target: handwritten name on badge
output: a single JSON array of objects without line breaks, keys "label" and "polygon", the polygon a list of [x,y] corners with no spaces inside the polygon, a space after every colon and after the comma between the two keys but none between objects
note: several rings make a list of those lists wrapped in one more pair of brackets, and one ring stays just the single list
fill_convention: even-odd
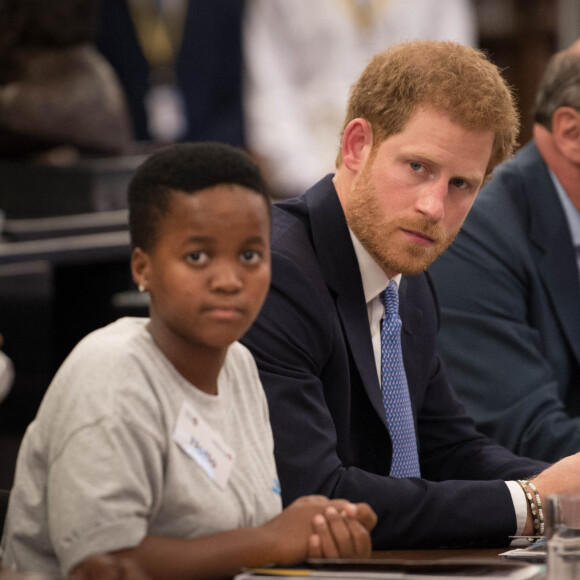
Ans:
[{"label": "handwritten name on badge", "polygon": [[215,432],[213,428],[199,415],[193,406],[188,403],[184,403],[181,408],[173,434],[174,441],[204,470],[208,477],[222,489],[225,489],[235,460],[235,454],[224,441],[220,434]]}]

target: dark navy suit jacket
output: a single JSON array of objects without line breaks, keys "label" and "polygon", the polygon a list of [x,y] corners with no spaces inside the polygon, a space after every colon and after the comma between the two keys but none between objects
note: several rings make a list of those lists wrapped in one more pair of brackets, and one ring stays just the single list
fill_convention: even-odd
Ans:
[{"label": "dark navy suit jacket", "polygon": [[466,545],[475,543],[500,545],[509,543],[508,536],[516,531],[515,513],[508,489],[502,480],[522,477],[542,470],[544,463],[517,457],[479,433],[450,388],[434,346],[440,318],[431,280],[427,274],[402,278],[400,289],[400,312],[403,324],[402,339],[405,365],[416,426],[423,479],[394,479],[388,476],[391,458],[391,445],[381,398],[360,271],[344,215],[329,175],[301,197],[273,206],[272,286],[258,320],[243,340],[256,358],[269,403],[275,442],[275,452],[285,505],[301,495],[316,493],[370,503],[380,518],[372,538],[376,549]]},{"label": "dark navy suit jacket", "polygon": [[518,152],[516,156],[497,170],[491,182],[481,190],[457,240],[430,268],[441,300],[443,314],[440,346],[454,386],[482,430],[516,452],[549,461],[580,451],[580,284],[575,252],[565,215],[546,165],[535,144],[531,142]]}]

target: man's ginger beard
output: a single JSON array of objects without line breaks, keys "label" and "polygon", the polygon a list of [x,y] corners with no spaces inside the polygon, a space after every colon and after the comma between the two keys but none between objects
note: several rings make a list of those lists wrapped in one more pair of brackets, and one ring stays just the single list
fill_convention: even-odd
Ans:
[{"label": "man's ginger beard", "polygon": [[[441,226],[424,218],[402,218],[389,220],[382,210],[378,200],[378,196],[370,180],[370,171],[373,160],[371,156],[357,179],[353,183],[345,213],[347,224],[365,248],[385,272],[394,272],[406,275],[415,275],[426,269],[452,242],[460,230],[447,237]],[[401,228],[421,233],[432,239],[435,243],[427,247],[409,241],[393,240],[394,233]]]}]

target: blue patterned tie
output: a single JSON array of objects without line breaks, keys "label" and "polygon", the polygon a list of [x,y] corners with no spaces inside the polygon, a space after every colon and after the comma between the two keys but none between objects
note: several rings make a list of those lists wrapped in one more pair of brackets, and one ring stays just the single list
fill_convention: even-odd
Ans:
[{"label": "blue patterned tie", "polygon": [[398,478],[405,477],[420,476],[420,472],[414,426],[406,375],[404,370],[401,343],[401,320],[399,316],[399,300],[397,284],[391,280],[386,289],[380,293],[380,299],[385,309],[385,317],[382,324],[381,333],[381,386],[383,402],[385,408],[388,427],[392,442],[393,450],[390,476]]}]

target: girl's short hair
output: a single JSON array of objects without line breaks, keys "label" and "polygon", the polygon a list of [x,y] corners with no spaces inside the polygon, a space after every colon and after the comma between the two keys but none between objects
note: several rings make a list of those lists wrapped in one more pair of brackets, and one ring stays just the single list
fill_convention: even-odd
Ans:
[{"label": "girl's short hair", "polygon": [[167,212],[172,194],[176,192],[191,194],[222,184],[234,184],[250,189],[263,197],[271,215],[271,205],[265,181],[258,167],[243,150],[226,144],[214,142],[199,142],[195,143],[184,143],[168,146],[153,154],[138,167],[130,182],[128,191],[129,225],[132,246],[148,251],[156,241],[157,225]]}]

